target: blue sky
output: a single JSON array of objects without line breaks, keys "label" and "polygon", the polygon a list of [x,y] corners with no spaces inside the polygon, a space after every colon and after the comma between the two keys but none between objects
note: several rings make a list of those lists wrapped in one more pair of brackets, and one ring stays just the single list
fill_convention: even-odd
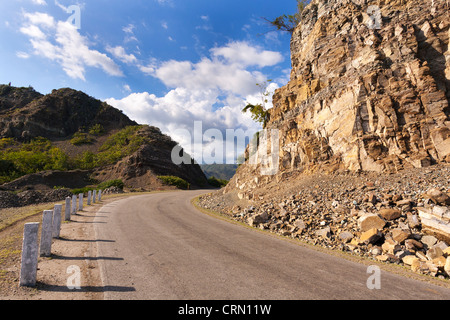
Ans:
[{"label": "blue sky", "polygon": [[257,130],[258,126],[247,116],[240,112],[247,102],[260,103],[260,91],[256,84],[272,78],[271,91],[287,83],[290,70],[289,34],[273,30],[261,17],[274,18],[282,14],[295,12],[297,1],[175,0],[11,0],[0,3],[0,83],[10,83],[15,86],[32,86],[38,91],[45,94],[62,87],[69,87],[83,91],[120,109],[131,118],[139,122],[156,126],[186,147],[190,140],[184,129],[192,133],[195,121],[201,121],[203,130],[215,128],[223,133],[228,129]]}]

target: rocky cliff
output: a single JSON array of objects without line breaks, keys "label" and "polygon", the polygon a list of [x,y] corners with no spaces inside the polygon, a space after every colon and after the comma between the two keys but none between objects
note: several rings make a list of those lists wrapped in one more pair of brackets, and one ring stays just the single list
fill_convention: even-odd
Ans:
[{"label": "rocky cliff", "polygon": [[[419,168],[450,161],[450,51],[449,47],[450,29],[450,8],[445,0],[427,1],[423,0],[413,1],[313,0],[302,13],[302,21],[293,32],[291,43],[292,72],[289,83],[275,92],[266,129],[279,129],[279,157],[277,180],[282,179],[283,174],[301,172],[334,171],[338,169],[356,171],[395,172],[407,168]],[[259,175],[258,167],[242,166],[235,177],[234,182],[250,179],[247,184],[258,184],[269,179],[265,176],[256,183],[252,180]],[[227,190],[237,187],[232,183]]]},{"label": "rocky cliff", "polygon": [[[450,8],[445,0],[389,1],[335,0],[312,0],[303,12],[301,22],[293,32],[291,43],[292,72],[289,83],[275,92],[266,128],[278,132],[278,143],[272,139],[267,146],[269,157],[258,158],[247,148],[245,162],[223,190],[200,198],[202,207],[227,214],[233,219],[264,230],[317,245],[371,258],[410,266],[412,270],[448,279],[450,275],[450,138],[450,15]],[[265,172],[269,163],[274,170]]]}]

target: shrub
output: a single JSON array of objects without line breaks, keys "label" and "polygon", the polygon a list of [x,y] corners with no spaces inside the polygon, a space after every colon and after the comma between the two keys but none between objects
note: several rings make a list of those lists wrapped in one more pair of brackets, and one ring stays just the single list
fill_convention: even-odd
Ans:
[{"label": "shrub", "polygon": [[96,136],[100,136],[104,134],[105,132],[104,128],[101,124],[97,124],[93,126],[89,129],[89,134]]},{"label": "shrub", "polygon": [[180,189],[189,189],[190,185],[188,182],[181,178],[174,176],[158,176],[158,180],[159,179],[165,183],[165,184],[175,186]]},{"label": "shrub", "polygon": [[213,176],[212,176],[208,179],[208,183],[212,186],[219,188],[221,188],[227,185],[229,181],[221,179],[218,179]]},{"label": "shrub", "polygon": [[124,188],[124,184],[122,180],[120,179],[114,179],[116,180],[112,180],[101,183],[97,186],[97,188],[102,190],[106,189],[110,187],[119,187],[117,188],[123,189]]},{"label": "shrub", "polygon": [[74,134],[72,140],[71,138],[70,143],[76,146],[82,145],[85,144],[89,144],[93,143],[94,139],[86,133],[80,132],[78,132]]}]

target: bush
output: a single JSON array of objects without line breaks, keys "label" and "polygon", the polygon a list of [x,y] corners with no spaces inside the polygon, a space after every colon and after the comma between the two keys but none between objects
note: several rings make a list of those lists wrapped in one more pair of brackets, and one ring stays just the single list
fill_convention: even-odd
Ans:
[{"label": "bush", "polygon": [[97,124],[93,126],[89,129],[89,134],[96,136],[100,136],[104,134],[105,132],[103,125]]},{"label": "bush", "polygon": [[212,186],[219,188],[225,187],[228,183],[229,181],[221,179],[218,179],[213,176],[208,179],[208,183]]},{"label": "bush", "polygon": [[124,188],[124,184],[122,180],[120,179],[114,179],[116,180],[112,180],[101,183],[97,186],[97,188],[102,190],[106,189],[110,187],[119,187],[117,188],[122,189]]},{"label": "bush", "polygon": [[188,182],[181,178],[174,176],[158,176],[158,180],[159,179],[165,183],[165,184],[175,186],[180,189],[185,189],[183,190],[189,189],[190,185]]},{"label": "bush", "polygon": [[89,144],[93,143],[94,139],[86,133],[80,132],[78,132],[74,134],[72,140],[71,138],[70,143],[76,146],[79,146],[85,144]]}]

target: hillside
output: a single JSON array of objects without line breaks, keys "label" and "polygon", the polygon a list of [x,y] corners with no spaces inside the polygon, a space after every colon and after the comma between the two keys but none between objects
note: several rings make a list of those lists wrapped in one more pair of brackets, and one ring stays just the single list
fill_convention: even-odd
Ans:
[{"label": "hillside", "polygon": [[66,188],[70,189],[96,185],[106,181],[120,179],[128,190],[152,190],[170,188],[157,176],[175,176],[183,179],[193,187],[207,186],[206,178],[199,166],[195,164],[177,166],[171,162],[171,151],[177,143],[157,128],[147,125],[139,125],[118,110],[101,101],[89,96],[82,92],[67,88],[56,90],[47,95],[43,95],[30,88],[16,88],[1,84],[0,89],[0,181],[0,190],[19,192],[26,190],[46,191]]}]

